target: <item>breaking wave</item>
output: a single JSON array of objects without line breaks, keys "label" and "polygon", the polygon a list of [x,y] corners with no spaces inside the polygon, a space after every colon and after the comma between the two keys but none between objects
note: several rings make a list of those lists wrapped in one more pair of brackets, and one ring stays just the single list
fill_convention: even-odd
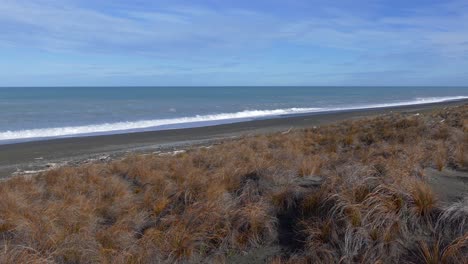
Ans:
[{"label": "breaking wave", "polygon": [[171,129],[171,128],[184,127],[192,127],[224,123],[230,123],[261,118],[265,118],[278,116],[300,114],[323,112],[353,110],[413,105],[450,101],[468,99],[468,96],[454,96],[452,97],[439,97],[417,98],[413,100],[400,102],[339,107],[321,108],[294,108],[267,110],[248,110],[232,113],[225,113],[206,115],[198,115],[190,117],[133,121],[77,126],[73,126],[50,128],[44,128],[10,131],[0,131],[0,141],[13,141],[31,139],[80,136],[98,134],[109,134],[132,131]]}]

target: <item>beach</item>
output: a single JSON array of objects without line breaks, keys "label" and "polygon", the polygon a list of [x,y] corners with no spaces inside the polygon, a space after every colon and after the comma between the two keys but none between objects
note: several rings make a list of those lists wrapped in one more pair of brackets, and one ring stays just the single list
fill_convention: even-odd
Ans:
[{"label": "beach", "polygon": [[429,1],[272,1],[101,1],[5,0],[0,6],[0,219],[0,263],[82,264],[101,263],[124,264],[168,263],[299,264],[313,263],[372,264],[449,264],[468,263],[468,26],[468,2],[463,0]]},{"label": "beach", "polygon": [[208,146],[223,141],[256,134],[265,134],[293,129],[307,128],[329,124],[341,121],[350,120],[398,112],[405,113],[422,113],[446,107],[467,104],[468,100],[456,100],[458,101],[380,108],[304,114],[236,123],[202,127],[122,134],[82,137],[54,139],[30,142],[0,145],[0,178],[8,177],[16,172],[21,173],[32,173],[63,165],[76,165],[96,161],[107,161],[111,159],[119,158],[134,153],[154,153],[175,151],[200,146]]},{"label": "beach", "polygon": [[313,263],[372,264],[403,263],[451,264],[468,263],[468,30],[468,2],[462,0],[426,1],[314,1],[256,1],[101,1],[5,0],[0,6],[0,243],[0,263],[82,264],[101,263],[124,264],[168,263],[299,264]]},{"label": "beach", "polygon": [[0,231],[5,250],[0,256],[0,262],[11,263],[33,262],[84,263],[312,263],[316,262],[337,263],[344,259],[352,263],[377,263],[385,258],[391,263],[422,263],[429,258],[441,258],[446,263],[462,263],[466,259],[468,246],[467,224],[468,162],[466,133],[468,129],[468,105],[466,101],[448,103],[295,116],[207,127],[103,136],[49,140],[0,146],[3,163],[13,165],[18,170],[11,173],[13,167],[3,166],[6,177],[1,180]]}]

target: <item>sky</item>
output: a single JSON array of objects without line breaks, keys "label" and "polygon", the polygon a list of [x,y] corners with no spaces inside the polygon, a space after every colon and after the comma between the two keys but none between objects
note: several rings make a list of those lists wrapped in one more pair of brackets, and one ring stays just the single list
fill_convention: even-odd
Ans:
[{"label": "sky", "polygon": [[202,0],[181,1],[177,0],[33,0],[0,0],[0,86],[161,86],[312,85],[455,85],[468,85],[468,0],[394,0],[390,1],[370,0]]}]

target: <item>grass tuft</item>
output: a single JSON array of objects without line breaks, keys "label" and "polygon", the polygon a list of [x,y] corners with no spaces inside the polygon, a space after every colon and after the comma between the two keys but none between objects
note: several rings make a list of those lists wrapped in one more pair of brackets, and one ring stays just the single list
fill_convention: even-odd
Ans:
[{"label": "grass tuft", "polygon": [[428,184],[421,181],[417,182],[414,182],[411,192],[411,196],[414,204],[414,210],[417,215],[422,216],[428,216],[432,210],[436,207],[436,199],[434,194],[432,190]]}]

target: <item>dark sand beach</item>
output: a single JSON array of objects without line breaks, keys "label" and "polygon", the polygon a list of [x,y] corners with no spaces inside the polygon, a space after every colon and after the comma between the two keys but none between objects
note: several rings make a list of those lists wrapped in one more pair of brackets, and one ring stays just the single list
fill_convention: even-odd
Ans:
[{"label": "dark sand beach", "polygon": [[76,164],[91,160],[104,160],[123,156],[130,153],[147,153],[159,151],[173,151],[199,145],[206,146],[223,139],[229,139],[251,134],[269,133],[307,127],[318,126],[335,122],[379,115],[394,112],[406,112],[421,113],[444,107],[467,104],[468,100],[460,100],[458,101],[382,108],[307,114],[221,125],[193,128],[110,135],[55,139],[4,145],[0,145],[0,178],[7,177],[16,172],[31,172],[38,171],[63,164]]}]

